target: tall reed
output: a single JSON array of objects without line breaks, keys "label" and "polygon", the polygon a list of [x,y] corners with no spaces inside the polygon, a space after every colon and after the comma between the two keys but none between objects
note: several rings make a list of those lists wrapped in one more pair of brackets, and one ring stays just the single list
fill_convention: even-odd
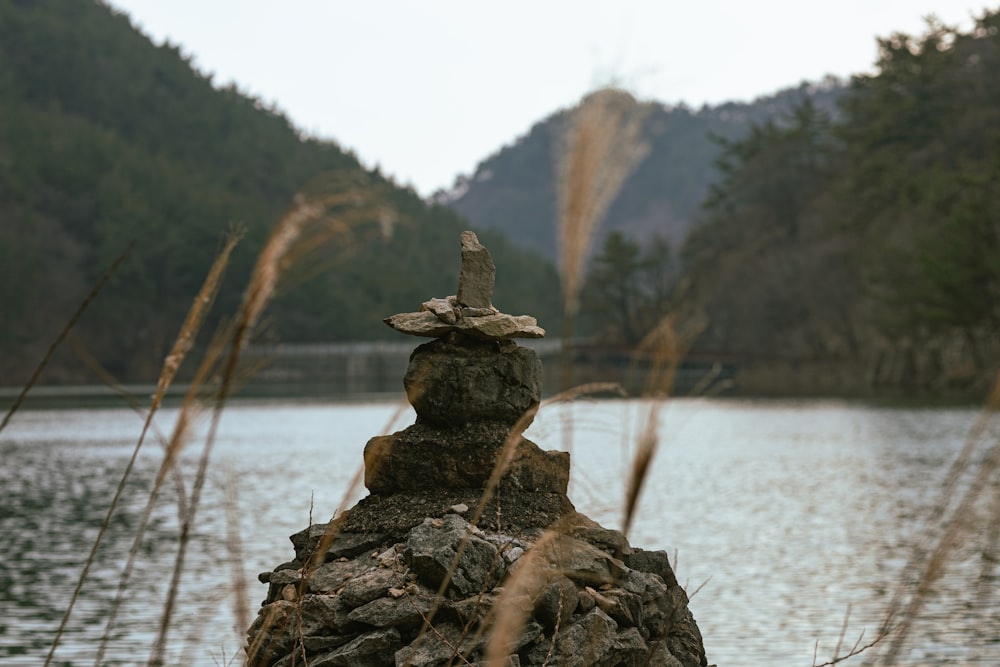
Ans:
[{"label": "tall reed", "polygon": [[[234,324],[218,386],[214,396],[208,433],[199,460],[187,513],[182,524],[177,554],[159,629],[148,664],[155,667],[164,664],[166,647],[186,556],[223,410],[233,390],[242,351],[246,347],[261,316],[277,291],[280,278],[292,265],[295,258],[316,248],[321,243],[344,236],[357,226],[379,219],[372,203],[382,201],[374,186],[367,190],[356,187],[342,188],[317,200],[297,197],[294,206],[279,222],[259,256]],[[295,245],[301,239],[308,241],[305,248]],[[214,359],[209,361],[209,367],[215,367]]]},{"label": "tall reed", "polygon": [[35,368],[31,376],[17,396],[0,423],[0,433],[4,430],[14,415],[22,405],[24,400],[39,378],[60,345],[64,341],[80,318],[89,306],[93,302],[112,276],[134,247],[136,242],[132,240],[116,258],[76,309],[60,332],[50,345],[43,357]]},{"label": "tall reed", "polygon": [[605,88],[588,95],[571,115],[556,156],[558,208],[557,227],[558,265],[562,281],[564,317],[575,318],[579,310],[579,298],[586,263],[596,230],[627,177],[650,150],[642,137],[646,111],[629,95],[620,90]]},{"label": "tall reed", "polygon": [[[194,342],[217,293],[231,254],[242,236],[242,231],[232,232],[214,262],[188,313],[172,348],[164,362],[150,408],[138,439],[105,518],[101,532],[96,539],[74,595],[78,594],[89,571],[104,531],[109,523],[129,477],[154,417]],[[169,473],[180,474],[175,464],[190,422],[190,415],[182,415],[165,449],[163,461],[136,532],[126,565],[120,578],[115,598],[109,611],[101,641],[95,659],[95,664],[99,666],[103,660],[126,588],[161,486]],[[195,392],[208,371],[203,361],[203,367],[191,387]],[[179,481],[181,512],[186,510],[187,502],[183,492],[183,483]],[[68,620],[72,604],[63,619],[63,627]],[[50,661],[56,647],[55,642],[49,655]]]},{"label": "tall reed", "polygon": [[[355,176],[337,175],[321,183],[324,191],[310,197],[300,196],[275,229],[258,258],[241,307],[233,321],[215,334],[191,381],[170,439],[165,441],[164,454],[139,522],[95,658],[95,665],[102,665],[116,618],[157,499],[167,476],[173,474],[178,486],[178,507],[181,525],[176,557],[158,632],[148,663],[152,665],[164,664],[169,631],[180,582],[222,410],[239,379],[240,354],[250,340],[264,310],[278,290],[279,280],[294,263],[304,261],[331,242],[336,242],[341,250],[357,242],[351,233],[373,225],[382,236],[390,234],[396,219],[384,204],[383,186]],[[141,431],[47,654],[45,666],[51,663],[98,550],[123,493],[154,418],[194,342],[217,293],[225,268],[242,232],[232,232],[220,251],[191,307],[172,348],[165,359]],[[212,418],[189,498],[176,463],[188,440],[190,428],[208,399]],[[60,333],[0,424],[1,430],[15,414],[56,348],[70,335],[72,327],[131,250],[131,243],[100,279]],[[118,383],[88,357],[84,347],[76,345],[89,367],[111,387]],[[246,609],[245,597],[236,596],[237,618],[246,619],[239,610]],[[231,558],[239,559],[239,544],[230,536]],[[233,495],[230,510],[237,506]]]},{"label": "tall reed", "polygon": [[[996,542],[1000,533],[1000,441],[984,444],[988,424],[1000,411],[1000,372],[998,372],[992,389],[979,417],[970,429],[963,448],[951,466],[942,488],[941,494],[928,519],[928,535],[938,534],[914,552],[903,571],[901,580],[886,611],[881,631],[886,634],[892,633],[893,637],[882,660],[883,665],[896,665],[914,624],[919,618],[926,604],[934,595],[933,585],[941,578],[958,549],[972,536],[980,535],[984,538],[981,547],[982,570],[978,587],[981,596],[996,591],[989,583],[995,564]],[[975,507],[979,502],[987,505],[985,525],[974,527]],[[960,496],[956,498],[960,486],[959,479],[968,471],[972,475]],[[982,458],[974,470],[970,470],[973,455],[978,448],[982,453]]]}]

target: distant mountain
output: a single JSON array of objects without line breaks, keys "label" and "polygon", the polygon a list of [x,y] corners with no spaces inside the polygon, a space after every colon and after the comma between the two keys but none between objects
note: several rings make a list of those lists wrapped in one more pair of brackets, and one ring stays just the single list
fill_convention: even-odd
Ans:
[{"label": "distant mountain", "polygon": [[[454,294],[460,233],[468,224],[452,211],[425,203],[412,190],[397,188],[334,143],[305,138],[280,112],[232,87],[218,89],[172,44],[157,46],[132,26],[128,17],[94,0],[0,0],[0,385],[20,385],[101,274],[132,239],[136,247],[74,329],[78,346],[121,380],[153,380],[228,228],[238,224],[246,233],[231,262],[205,335],[237,308],[256,257],[271,230],[303,186],[328,188],[337,183],[363,183],[381,189],[381,205],[399,221],[392,238],[331,243],[318,249],[307,264],[290,269],[281,298],[269,312],[268,333],[279,340],[324,341],[394,336],[380,320],[393,313],[416,309],[425,298]],[[558,308],[558,281],[552,267],[536,256],[514,249],[496,233],[483,235],[500,267],[496,303],[538,315],[550,328]],[[68,353],[55,359],[43,381],[94,381],[92,374]]]},{"label": "distant mountain", "polygon": [[[719,180],[715,163],[722,150],[715,137],[733,140],[744,137],[753,125],[782,117],[807,98],[818,107],[832,112],[846,85],[831,78],[816,84],[803,84],[748,103],[728,103],[694,110],[684,105],[670,106],[648,102],[632,102],[646,108],[645,139],[650,151],[621,188],[592,244],[597,249],[606,235],[615,229],[640,242],[657,233],[666,239],[675,250],[679,249],[696,219],[711,184]],[[450,190],[435,194],[435,200],[469,219],[475,227],[501,230],[516,243],[537,251],[554,262],[556,258],[556,147],[575,108],[562,110],[535,124],[526,135],[481,162],[471,176],[459,178]]]}]

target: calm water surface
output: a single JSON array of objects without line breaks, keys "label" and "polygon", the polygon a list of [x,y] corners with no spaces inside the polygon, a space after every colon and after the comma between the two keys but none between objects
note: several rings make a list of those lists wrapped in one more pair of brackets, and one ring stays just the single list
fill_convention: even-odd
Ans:
[{"label": "calm water surface", "polygon": [[[660,412],[661,443],[630,539],[633,545],[676,553],[678,577],[694,595],[691,605],[703,634],[710,662],[725,666],[811,665],[817,640],[819,663],[831,657],[849,607],[848,644],[863,631],[872,637],[910,554],[925,542],[930,514],[949,466],[978,416],[978,410],[878,408],[846,403],[683,400],[669,403]],[[228,665],[241,645],[233,591],[246,585],[251,615],[266,592],[255,575],[291,558],[290,535],[313,521],[326,520],[345,499],[368,437],[412,423],[413,413],[394,404],[254,403],[233,405],[225,412],[181,591],[168,664]],[[129,410],[23,411],[0,437],[0,531],[0,665],[37,665],[44,658],[139,431],[142,419]],[[571,449],[573,464],[570,496],[577,508],[608,527],[620,527],[622,499],[634,439],[648,411],[640,401],[587,402],[542,411],[528,435],[545,449]],[[904,665],[1000,665],[1000,601],[988,585],[986,597],[976,597],[982,558],[981,522],[971,517],[971,528],[912,635]],[[161,447],[154,437],[147,444],[57,654],[59,664],[92,665],[119,577],[160,459]],[[156,631],[177,546],[177,492],[171,483],[160,498],[109,649],[109,664],[144,663]],[[194,437],[182,463],[186,485],[191,486],[201,441]],[[164,410],[156,425],[168,435],[177,412]],[[238,526],[227,520],[227,495],[238,512]],[[1000,425],[990,424],[986,442],[996,442]],[[847,663],[873,665],[874,652]]]}]

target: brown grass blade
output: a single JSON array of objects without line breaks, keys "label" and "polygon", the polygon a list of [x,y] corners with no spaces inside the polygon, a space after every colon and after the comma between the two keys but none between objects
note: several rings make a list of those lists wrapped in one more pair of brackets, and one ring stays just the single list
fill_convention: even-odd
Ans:
[{"label": "brown grass blade", "polygon": [[[572,347],[576,333],[575,328],[585,267],[596,230],[625,180],[648,152],[648,146],[641,141],[646,112],[628,93],[608,88],[589,94],[571,116],[556,153],[558,211],[557,218],[558,267],[562,283],[563,316],[562,327],[563,350],[560,365],[560,388],[564,390],[574,385]],[[563,449],[571,451],[571,429],[563,432],[567,440]]]},{"label": "brown grass blade", "polygon": [[236,322],[215,400],[208,434],[200,458],[186,517],[181,527],[178,550],[158,633],[148,663],[150,665],[163,665],[168,635],[184,565],[192,528],[198,509],[210,458],[221,417],[221,412],[232,390],[241,352],[247,343],[253,328],[275,292],[278,280],[284,267],[283,260],[287,252],[306,224],[322,214],[322,207],[299,199],[295,206],[280,222],[260,254],[244,299],[244,303]]},{"label": "brown grass blade", "polygon": [[235,623],[234,630],[237,640],[237,646],[243,646],[246,629],[250,627],[249,606],[246,578],[243,571],[244,555],[240,525],[241,516],[239,508],[238,479],[231,469],[226,476],[225,491],[226,541],[230,565],[232,570],[232,599]]},{"label": "brown grass blade", "polygon": [[128,584],[158,497],[169,471],[174,470],[178,454],[186,442],[190,426],[194,419],[194,414],[197,410],[196,390],[193,385],[182,408],[159,469],[137,527],[126,563],[119,580],[116,596],[108,613],[102,638],[95,660],[95,667],[100,667],[110,639]]},{"label": "brown grass blade", "polygon": [[[913,557],[904,570],[904,581],[894,594],[881,629],[883,635],[895,630],[895,635],[883,659],[883,664],[890,665],[896,664],[914,622],[921,612],[925,603],[932,593],[933,585],[943,573],[952,555],[962,543],[962,532],[967,529],[970,518],[974,516],[973,508],[987,489],[994,492],[998,482],[996,477],[1000,467],[1000,439],[991,445],[955,507],[944,521],[942,530],[923,565],[917,569],[917,556]],[[983,412],[971,431],[970,436],[951,471],[945,485],[943,496],[934,510],[933,517],[943,515],[958,485],[952,476],[957,467],[967,466],[967,458],[976,447],[985,430],[985,421],[1000,408],[1000,373],[998,376]],[[907,583],[915,579],[916,583],[906,605],[902,603]],[[992,516],[987,520],[992,524],[1000,521],[1000,517]],[[1000,503],[990,503],[993,508],[1000,511]],[[915,578],[912,572],[919,568],[919,573]]]},{"label": "brown grass blade", "polygon": [[[502,478],[507,470],[522,439],[524,430],[531,424],[540,406],[536,405],[528,410],[512,427],[502,446],[489,479],[485,485],[478,504],[469,520],[469,524],[476,525],[482,518],[489,502],[496,492]],[[443,580],[436,594],[435,603],[426,615],[419,636],[421,637],[430,630],[434,619],[443,601],[452,577],[471,539],[471,533],[461,541]],[[569,400],[592,393],[624,392],[620,385],[613,383],[594,383],[566,391],[548,400],[543,404]]]},{"label": "brown grass blade", "polygon": [[148,497],[134,536],[126,564],[120,577],[116,595],[109,612],[101,642],[95,661],[95,667],[100,667],[126,590],[147,528],[167,475],[177,470],[176,463],[182,450],[186,444],[189,430],[202,406],[200,394],[214,373],[224,349],[225,334],[219,332],[213,339],[190,384],[178,415],[176,423]]},{"label": "brown grass blade", "polygon": [[627,536],[634,519],[642,489],[659,446],[660,409],[663,401],[672,392],[677,370],[683,358],[686,343],[676,330],[673,317],[668,315],[639,343],[638,352],[647,354],[653,360],[645,386],[645,395],[653,397],[643,429],[638,440],[626,486],[622,532]]},{"label": "brown grass blade", "polygon": [[558,569],[550,568],[548,561],[544,556],[547,548],[562,531],[558,526],[548,529],[519,560],[519,566],[504,584],[503,590],[483,623],[485,625],[492,620],[487,641],[485,664],[491,667],[506,664],[506,659],[510,653],[510,647],[516,643],[528,618],[532,612],[533,601],[548,582],[551,577],[561,573]]},{"label": "brown grass blade", "polygon": [[0,423],[0,432],[2,432],[20,407],[28,393],[36,382],[59,346],[73,328],[89,305],[94,301],[107,282],[132,250],[136,242],[133,239],[112,263],[80,304],[77,309],[52,343],[32,374],[28,381],[20,392]]},{"label": "brown grass blade", "polygon": [[152,666],[163,665],[168,636],[192,530],[196,517],[211,455],[216,438],[223,408],[232,392],[241,354],[262,314],[276,292],[281,276],[290,268],[296,249],[296,241],[309,232],[309,225],[318,224],[334,236],[345,233],[351,222],[369,219],[373,216],[369,207],[366,214],[355,217],[328,213],[328,207],[335,204],[351,204],[356,212],[377,201],[372,192],[355,189],[334,193],[314,202],[298,195],[292,208],[280,221],[259,255],[234,326],[214,403],[208,432],[200,458],[186,517],[181,528],[177,553],[158,634],[153,646],[148,664]]},{"label": "brown grass blade", "polygon": [[641,141],[646,112],[629,94],[606,87],[593,93],[584,100],[573,115],[557,156],[558,182],[558,202],[557,237],[559,241],[559,267],[563,282],[564,314],[575,316],[579,308],[579,292],[582,285],[583,270],[593,237],[600,222],[627,177],[648,152],[648,146]]},{"label": "brown grass blade", "polygon": [[[158,382],[158,386],[138,439],[115,492],[64,614],[44,665],[49,665],[71,615],[73,608],[94,561],[97,552],[121,498],[155,414],[176,374],[199,329],[209,305],[217,292],[224,271],[232,251],[239,239],[231,233],[223,249],[215,259],[194,303],[189,311],[170,355],[165,360]],[[105,376],[105,381],[112,379]]]}]

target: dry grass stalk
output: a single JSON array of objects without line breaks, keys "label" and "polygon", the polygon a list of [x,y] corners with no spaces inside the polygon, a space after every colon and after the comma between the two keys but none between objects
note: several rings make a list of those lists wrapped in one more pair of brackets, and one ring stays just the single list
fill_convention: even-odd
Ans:
[{"label": "dry grass stalk", "polygon": [[[149,418],[148,410],[110,373],[90,354],[79,340],[71,334],[66,341],[78,359],[97,377],[108,387],[114,391],[126,404],[144,420],[144,424],[148,421],[148,430],[152,431],[155,439],[166,452],[169,445],[168,439]],[[177,500],[178,513],[181,518],[185,515],[187,501],[183,474],[179,466],[175,464],[171,468]],[[105,523],[109,521],[114,509],[113,505],[105,518]],[[97,540],[99,541],[106,528],[106,524],[99,534]],[[86,571],[81,577],[80,586],[86,577]],[[137,444],[141,444],[143,439],[141,435]],[[129,473],[125,471],[123,478],[127,477]],[[120,480],[120,486],[124,485]]]},{"label": "dry grass stalk", "polygon": [[701,330],[697,327],[678,333],[675,317],[667,314],[644,338],[638,346],[637,353],[646,355],[652,362],[643,392],[654,399],[649,406],[645,422],[637,443],[637,448],[632,463],[626,488],[622,531],[627,535],[633,522],[642,488],[651,468],[652,462],[659,445],[660,410],[663,400],[669,396],[673,389],[677,371],[688,347]]},{"label": "dry grass stalk", "polygon": [[[308,234],[310,226],[327,230],[328,239],[344,233],[350,228],[350,223],[371,218],[371,210],[365,208],[366,202],[376,201],[371,192],[349,189],[324,197],[317,201],[297,196],[293,207],[279,222],[259,255],[234,326],[214,403],[208,432],[200,458],[186,517],[182,524],[177,554],[158,633],[149,660],[150,665],[163,665],[166,645],[193,525],[196,517],[223,409],[233,389],[241,354],[262,314],[276,293],[281,276],[290,268],[296,256],[296,241]],[[353,213],[348,221],[336,214],[328,215],[329,207],[349,204]]]},{"label": "dry grass stalk", "polygon": [[[574,517],[565,517],[549,527],[518,561],[518,565],[511,576],[504,582],[503,590],[484,620],[483,625],[489,625],[489,636],[487,640],[485,665],[505,666],[512,648],[517,646],[524,627],[534,608],[534,602],[543,589],[554,579],[567,573],[562,565],[565,561],[557,540],[561,535],[568,534],[574,526]],[[559,628],[562,615],[562,591],[560,590],[555,628],[543,663],[547,665],[554,653],[559,637]]]},{"label": "dry grass stalk", "polygon": [[225,493],[226,537],[226,545],[232,572],[233,607],[235,623],[234,628],[238,646],[243,644],[246,631],[250,624],[249,608],[249,601],[246,578],[243,570],[244,556],[240,526],[241,514],[239,510],[238,481],[230,469],[226,474]]},{"label": "dry grass stalk", "polygon": [[[326,555],[335,538],[340,534],[346,515],[348,504],[360,488],[364,480],[365,468],[363,463],[356,471],[335,512],[315,549],[303,567],[295,602],[300,603],[308,589],[309,582],[314,571],[325,562]],[[286,628],[283,623],[279,623],[275,608],[270,608],[252,642],[246,647],[245,656],[248,664],[266,664],[271,657],[271,646],[266,652],[262,652],[263,644],[269,632],[283,632]],[[387,421],[381,432],[389,433],[407,408],[409,404],[402,402]],[[312,504],[310,504],[309,526],[312,526]],[[303,664],[306,664],[306,656],[302,654]],[[301,625],[301,614],[297,618]],[[298,633],[301,641],[301,629]]]},{"label": "dry grass stalk", "polygon": [[[895,665],[913,623],[923,609],[924,604],[933,592],[934,583],[941,577],[951,557],[963,541],[962,534],[968,529],[969,519],[974,516],[974,507],[985,490],[997,486],[996,473],[1000,466],[1000,442],[996,442],[990,449],[955,509],[945,522],[944,529],[924,565],[908,602],[900,611],[891,608],[882,629],[887,631],[891,628],[890,621],[899,617],[896,635],[891,644],[884,660],[885,665]],[[989,519],[993,524],[1000,519],[994,515]]]},{"label": "dry grass stalk", "polygon": [[[494,494],[503,475],[506,471],[521,440],[523,432],[532,421],[538,409],[537,405],[525,412],[511,429],[497,457],[497,461],[483,490],[479,503],[469,521],[470,525],[477,525],[484,514],[487,504]],[[471,534],[467,534],[460,543],[436,594],[434,603],[425,618],[418,637],[412,645],[417,648],[421,639],[430,629],[437,612],[446,598],[445,594],[451,582],[452,577],[460,562],[471,539]]]},{"label": "dry grass stalk", "polygon": [[[66,343],[78,361],[106,387],[112,391],[117,397],[145,423],[148,417],[148,405],[145,399],[138,398],[119,382],[117,378],[103,367],[100,363],[90,352],[82,340],[72,332],[67,336]],[[153,432],[153,437],[164,447],[167,441],[165,436],[158,428],[155,423],[150,423],[149,429]]]},{"label": "dry grass stalk", "polygon": [[[216,258],[182,326],[172,351],[165,360],[159,377],[156,391],[138,439],[115,492],[64,614],[46,659],[45,666],[50,664],[72,612],[73,608],[94,561],[98,550],[122,495],[156,412],[200,329],[209,305],[214,299],[232,251],[241,237],[237,234],[230,234],[222,250]],[[106,382],[113,379],[105,377]],[[124,259],[124,253],[118,260]],[[91,366],[98,366],[95,361]]]},{"label": "dry grass stalk", "polygon": [[256,635],[254,641],[245,648],[245,659],[247,665],[268,664],[274,656],[274,648],[269,646],[267,652],[262,652],[263,642],[267,639],[268,633],[273,630],[280,631],[284,630],[284,622],[279,623],[279,608],[275,605],[270,605],[264,608],[264,616],[261,629]]},{"label": "dry grass stalk", "polygon": [[245,229],[237,228],[230,232],[222,249],[217,256],[183,323],[179,334],[170,352],[165,359],[150,410],[151,417],[160,406],[177,373],[191,349],[210,308],[216,297],[232,252],[245,234]]},{"label": "dry grass stalk", "polygon": [[544,555],[547,549],[563,531],[563,527],[558,525],[547,530],[519,560],[519,566],[504,584],[503,591],[494,604],[484,624],[492,620],[486,648],[486,664],[491,667],[504,665],[510,653],[510,647],[515,646],[525,624],[533,610],[533,601],[552,577],[561,572],[552,568]]},{"label": "dry grass stalk", "polygon": [[133,239],[112,263],[80,304],[74,313],[49,347],[42,359],[36,367],[28,381],[22,389],[0,423],[0,432],[2,432],[22,404],[25,398],[38,379],[59,346],[67,336],[87,308],[96,298],[101,290],[131,251],[136,243]]},{"label": "dry grass stalk", "polygon": [[95,667],[100,667],[111,637],[112,631],[137,559],[145,533],[150,521],[161,489],[169,472],[174,469],[180,452],[187,440],[189,429],[200,407],[200,402],[197,398],[197,391],[205,377],[197,377],[192,383],[165,451],[164,456],[137,527],[126,563],[119,580],[116,596],[109,610],[104,632],[95,659]]},{"label": "dry grass stalk", "polygon": [[[441,643],[452,651],[448,663],[449,667],[454,664],[454,660],[458,659],[460,663],[469,667],[473,667],[471,662],[461,653],[461,645],[462,641],[465,637],[465,633],[460,637],[457,643],[454,643],[442,634],[430,621],[426,615],[416,604],[411,596],[407,592],[406,596],[412,607],[426,625],[428,631],[434,635]],[[409,663],[404,666],[409,667]]]},{"label": "dry grass stalk", "polygon": [[[109,611],[105,627],[95,660],[95,667],[101,665],[109,642],[116,618],[124,597],[143,539],[161,490],[168,474],[173,474],[177,480],[180,474],[177,462],[181,451],[186,443],[189,430],[202,406],[200,394],[214,373],[225,347],[225,335],[221,332],[215,335],[190,384],[183,401],[174,430],[169,441],[142,514],[140,518],[126,564],[120,577],[116,596]],[[188,505],[183,483],[178,482],[178,509],[181,520],[187,515]],[[173,378],[182,360],[176,357],[165,371]],[[212,302],[212,297],[207,299],[196,298],[192,308],[203,308]],[[207,279],[200,293],[204,295],[213,294],[219,285],[210,286]],[[205,318],[202,314],[195,318],[187,317],[186,324],[199,325]],[[216,281],[221,280],[222,270],[216,271],[214,265],[208,276]],[[181,338],[197,336],[197,331],[182,329]],[[182,342],[180,349],[176,343],[173,351],[190,348],[190,344]],[[164,385],[164,393],[171,383],[158,382],[158,386]],[[231,252],[228,242],[225,248]],[[162,403],[161,395],[157,405]]]},{"label": "dry grass stalk", "polygon": [[557,233],[565,315],[575,316],[579,309],[579,296],[585,264],[596,229],[627,177],[648,152],[648,147],[642,141],[642,131],[646,113],[628,93],[608,88],[597,91],[587,97],[573,115],[557,158],[559,207]]},{"label": "dry grass stalk", "polygon": [[[629,94],[606,87],[586,97],[572,115],[556,155],[558,212],[557,218],[558,267],[561,277],[563,314],[561,328],[563,347],[560,365],[560,389],[565,390],[574,386],[572,352],[571,347],[576,335],[576,319],[579,309],[585,267],[595,233],[608,208],[628,176],[648,152],[648,147],[641,139],[646,112]],[[563,451],[572,452],[572,427],[567,422],[563,429]]]},{"label": "dry grass stalk", "polygon": [[1000,544],[1000,483],[994,483],[992,503],[990,518],[986,531],[985,539],[981,559],[981,569],[978,584],[977,596],[979,605],[984,606],[989,602],[988,598],[996,593],[995,578],[994,574],[997,563],[1000,559],[1000,553],[998,553],[998,544]]},{"label": "dry grass stalk", "polygon": [[845,654],[840,653],[846,634],[851,608],[850,603],[847,608],[842,626],[832,658],[822,663],[817,664],[819,645],[819,639],[814,644],[814,650],[813,667],[829,667],[847,660],[856,656],[881,643],[888,637],[889,633],[886,629],[881,630],[874,639],[863,645],[861,643],[864,639],[865,631],[861,632],[858,638],[849,650]]},{"label": "dry grass stalk", "polygon": [[950,467],[938,502],[934,508],[930,521],[936,521],[942,517],[953,495],[960,479],[967,470],[972,457],[983,438],[992,416],[1000,407],[1000,372],[998,372],[994,385],[980,414],[970,430],[960,453]]},{"label": "dry grass stalk", "polygon": [[567,389],[552,397],[542,402],[541,407],[557,403],[570,402],[584,397],[607,394],[623,398],[628,396],[627,392],[621,384],[616,382],[593,382],[580,385]]},{"label": "dry grass stalk", "polygon": [[[982,498],[986,489],[995,493],[1000,483],[996,476],[1000,468],[1000,440],[991,445],[955,507],[945,520],[940,534],[922,566],[914,557],[903,571],[904,580],[890,604],[881,629],[882,635],[894,631],[895,635],[883,659],[883,664],[890,665],[896,664],[914,622],[920,614],[927,599],[931,596],[934,583],[942,576],[951,557],[963,542],[962,533],[968,530],[970,518],[975,516],[974,507]],[[942,498],[934,511],[934,518],[943,515],[957,487],[953,474],[956,468],[964,469],[985,431],[985,424],[1000,408],[1000,375],[999,373],[987,403],[946,481]],[[998,530],[996,526],[1000,519],[995,512],[1000,509],[1000,503],[993,501],[989,504],[995,513],[988,518],[987,537]],[[909,599],[904,606],[902,602],[907,590],[906,584],[915,579],[916,584],[909,593]],[[983,554],[984,560],[988,560],[990,545],[986,544]],[[992,564],[984,562],[984,571],[991,571]],[[920,573],[914,577],[914,571],[918,569]]]}]

